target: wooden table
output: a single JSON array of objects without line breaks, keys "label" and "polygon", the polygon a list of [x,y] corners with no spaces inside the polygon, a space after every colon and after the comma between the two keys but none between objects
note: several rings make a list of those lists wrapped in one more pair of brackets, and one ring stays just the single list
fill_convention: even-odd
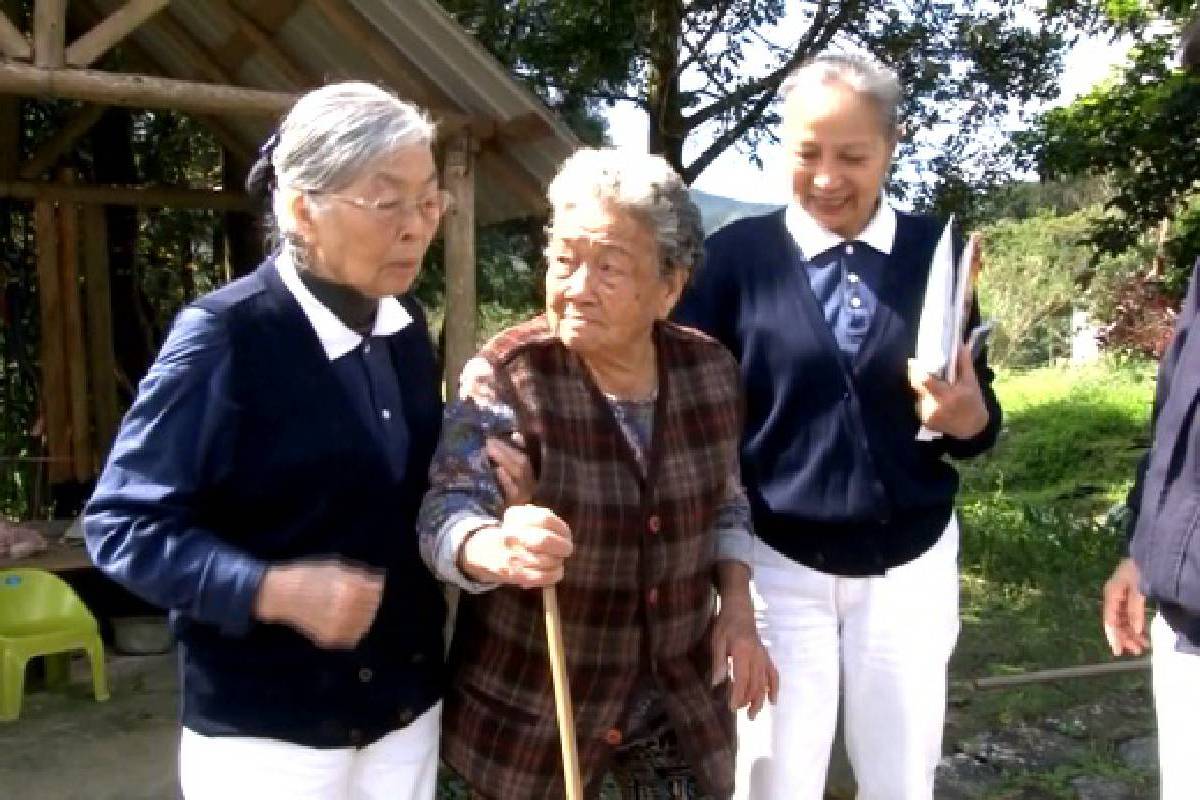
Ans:
[{"label": "wooden table", "polygon": [[49,546],[46,551],[29,557],[20,559],[0,558],[0,569],[18,567],[44,569],[53,572],[60,572],[79,569],[95,568],[82,542],[64,542],[61,537],[70,524],[70,520],[54,520],[25,522],[20,524],[38,531],[46,539]]}]

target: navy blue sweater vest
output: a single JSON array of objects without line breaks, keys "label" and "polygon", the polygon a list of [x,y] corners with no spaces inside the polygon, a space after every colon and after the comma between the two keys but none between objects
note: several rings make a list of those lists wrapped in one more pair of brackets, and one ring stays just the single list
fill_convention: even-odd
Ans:
[{"label": "navy blue sweater vest", "polygon": [[783,211],[742,220],[720,230],[706,241],[705,261],[675,313],[679,321],[705,330],[727,346],[740,364],[747,405],[742,455],[743,477],[751,501],[757,536],[799,563],[840,575],[876,574],[917,557],[937,540],[949,520],[959,478],[942,456],[967,457],[992,446],[1000,426],[1000,409],[991,388],[992,375],[983,357],[975,364],[991,417],[985,430],[971,440],[915,441],[919,425],[906,362],[913,354],[930,263],[942,226],[931,218],[900,213],[892,255],[887,258],[877,290],[879,305],[857,355],[851,362],[842,356],[808,280],[800,253],[785,227]]},{"label": "navy blue sweater vest", "polygon": [[268,261],[254,273],[198,301],[198,305],[223,317],[230,333],[236,426],[231,473],[209,491],[200,523],[268,563],[328,555],[385,572],[385,592],[375,622],[358,647],[347,651],[322,650],[289,626],[254,624],[244,637],[225,636],[215,627],[177,619],[183,665],[183,724],[201,734],[264,736],[316,747],[363,745],[405,725],[442,696],[444,602],[439,588],[420,560],[414,525],[441,423],[438,371],[423,315],[414,301],[403,300],[415,321],[387,340],[403,397],[404,416],[410,435],[407,470],[397,477],[338,378],[303,312]]}]

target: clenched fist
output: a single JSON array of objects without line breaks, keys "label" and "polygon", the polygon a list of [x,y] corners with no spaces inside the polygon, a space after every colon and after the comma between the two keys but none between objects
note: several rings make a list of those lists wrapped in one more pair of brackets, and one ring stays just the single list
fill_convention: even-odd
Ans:
[{"label": "clenched fist", "polygon": [[356,646],[369,629],[375,617],[382,598],[384,579],[382,574],[340,562],[330,561],[283,564],[268,568],[257,596],[255,614],[262,621],[289,625],[302,633],[320,647],[328,649],[348,649]]}]

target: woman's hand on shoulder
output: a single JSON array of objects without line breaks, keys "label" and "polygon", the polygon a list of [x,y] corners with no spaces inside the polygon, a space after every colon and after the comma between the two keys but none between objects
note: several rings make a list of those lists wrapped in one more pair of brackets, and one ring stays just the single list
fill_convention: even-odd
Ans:
[{"label": "woman's hand on shoulder", "polygon": [[459,569],[471,580],[487,583],[507,584],[530,588],[554,585],[562,579],[566,560],[574,552],[569,526],[549,509],[531,505],[517,505],[507,508],[500,524],[479,529],[465,539],[459,553]]},{"label": "woman's hand on shoulder", "polygon": [[916,408],[919,419],[926,428],[959,439],[969,439],[981,433],[988,424],[989,416],[981,388],[976,375],[969,347],[960,344],[958,355],[958,374],[956,382],[951,384],[924,371],[909,360],[909,381],[917,396]]}]

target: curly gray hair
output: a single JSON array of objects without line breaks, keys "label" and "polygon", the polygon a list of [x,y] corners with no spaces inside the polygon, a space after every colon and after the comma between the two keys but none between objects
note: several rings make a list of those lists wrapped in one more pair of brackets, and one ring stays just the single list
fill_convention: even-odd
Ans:
[{"label": "curly gray hair", "polygon": [[867,97],[878,109],[884,134],[888,139],[895,138],[899,121],[899,109],[902,98],[902,89],[896,72],[870,57],[848,54],[825,53],[807,60],[793,71],[782,85],[781,93],[785,99],[799,89],[813,86],[840,83]]},{"label": "curly gray hair", "polygon": [[551,226],[555,215],[589,201],[610,202],[648,224],[658,245],[660,268],[663,277],[681,270],[690,273],[701,265],[703,254],[703,232],[700,212],[689,196],[687,185],[662,156],[609,148],[585,148],[577,151],[565,160],[548,188],[547,194],[551,207]]}]

